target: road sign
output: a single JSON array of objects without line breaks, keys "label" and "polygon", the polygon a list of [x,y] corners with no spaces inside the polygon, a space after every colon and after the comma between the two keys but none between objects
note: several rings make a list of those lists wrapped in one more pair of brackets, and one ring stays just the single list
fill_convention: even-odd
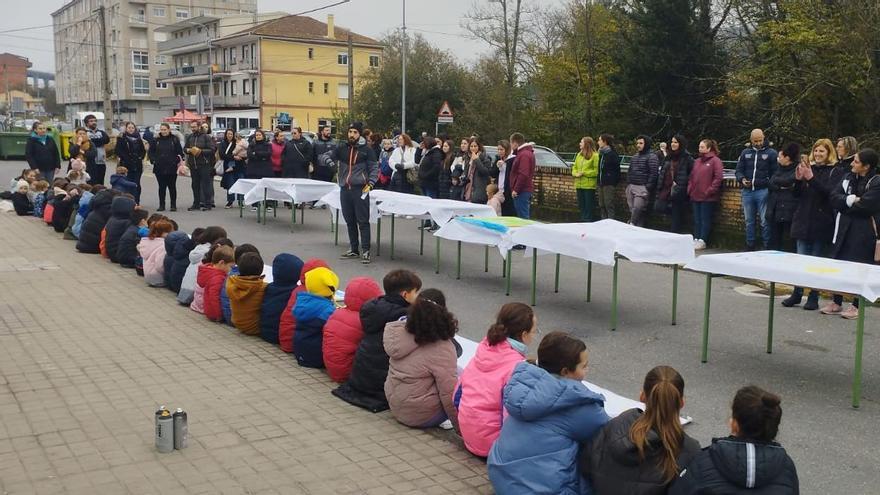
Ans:
[{"label": "road sign", "polygon": [[437,123],[449,124],[453,123],[453,113],[449,104],[448,101],[444,101],[439,110],[438,109],[438,114]]},{"label": "road sign", "polygon": [[454,120],[452,116],[438,116],[437,121],[439,123],[445,124],[449,124],[453,123]]}]

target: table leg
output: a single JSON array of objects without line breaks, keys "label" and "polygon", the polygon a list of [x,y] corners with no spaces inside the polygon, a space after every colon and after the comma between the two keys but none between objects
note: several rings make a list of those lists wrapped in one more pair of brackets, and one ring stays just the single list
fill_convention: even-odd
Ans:
[{"label": "table leg", "polygon": [[501,259],[502,263],[502,268],[501,272],[502,278],[506,278],[507,277],[507,273],[506,268],[507,268],[506,259],[504,258]]},{"label": "table leg", "polygon": [[611,314],[611,331],[616,331],[618,316],[617,308],[618,302],[618,264],[619,266],[618,258],[615,256],[613,268],[612,291]]},{"label": "table leg", "polygon": [[458,240],[457,245],[457,250],[456,273],[456,280],[460,280],[461,276],[461,256],[462,242]]},{"label": "table leg", "polygon": [[424,252],[424,229],[420,229],[420,238],[419,255],[422,256]]},{"label": "table leg", "polygon": [[336,210],[335,215],[335,219],[334,240],[334,245],[338,246],[339,230],[339,214],[340,214],[339,210]]},{"label": "table leg", "polygon": [[710,309],[712,285],[712,274],[707,274],[706,277],[705,296],[704,303],[703,328],[702,351],[701,362],[706,363],[708,359],[708,345],[709,329]]},{"label": "table leg", "polygon": [[679,268],[678,264],[673,264],[673,276],[672,299],[672,319],[671,324],[676,326],[677,322],[676,319],[677,315],[678,281],[679,272]]},{"label": "table leg", "polygon": [[243,218],[244,205],[243,201],[239,201],[239,210],[240,218]]},{"label": "table leg", "polygon": [[273,210],[273,218],[277,218],[278,207],[278,203],[276,202],[274,207]]},{"label": "table leg", "polygon": [[591,291],[592,269],[592,262],[588,260],[587,275],[586,298],[586,302],[591,302]]},{"label": "table leg", "polygon": [[512,251],[508,249],[507,254],[505,261],[506,265],[506,295],[509,296],[510,294],[512,274],[511,272],[512,266]]},{"label": "table leg", "polygon": [[[304,213],[306,208],[305,207],[305,203],[301,203],[301,216],[300,223],[304,225]],[[295,208],[294,206],[294,210],[295,212]]]},{"label": "table leg", "polygon": [[267,188],[264,188],[264,197],[262,203],[262,220],[264,226],[267,222],[266,217],[267,219],[267,209],[268,205],[267,200]]},{"label": "table leg", "polygon": [[395,234],[395,219],[396,215],[392,214],[391,216],[390,249],[390,259],[394,261]]},{"label": "table leg", "polygon": [[531,298],[531,305],[534,306],[536,305],[536,294],[537,272],[537,249],[533,247],[532,258],[532,275]]},{"label": "table leg", "polygon": [[854,371],[852,391],[852,408],[860,408],[862,372],[862,357],[863,345],[864,323],[866,307],[868,303],[864,297],[859,296],[859,303],[856,334],[856,345],[854,363]]},{"label": "table leg", "polygon": [[489,264],[489,246],[487,245],[485,246],[484,257],[484,272],[488,274]]},{"label": "table leg", "polygon": [[771,355],[772,352],[773,331],[774,315],[775,289],[775,282],[770,282],[769,295],[768,324],[767,343],[766,352]]},{"label": "table leg", "polygon": [[439,274],[440,272],[440,237],[435,237],[436,244],[435,245],[435,274]]},{"label": "table leg", "polygon": [[294,226],[296,223],[296,210],[295,205],[292,205],[291,225],[290,229],[292,233],[294,230]]},{"label": "table leg", "polygon": [[377,221],[377,225],[376,246],[376,256],[380,256],[381,254],[381,216],[380,216]]},{"label": "table leg", "polygon": [[555,268],[555,279],[554,292],[557,293],[559,292],[560,264],[561,255],[556,253]]}]

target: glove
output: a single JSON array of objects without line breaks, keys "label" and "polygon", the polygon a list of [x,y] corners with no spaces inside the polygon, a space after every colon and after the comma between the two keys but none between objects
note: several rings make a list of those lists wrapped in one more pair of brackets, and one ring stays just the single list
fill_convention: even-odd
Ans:
[{"label": "glove", "polygon": [[395,165],[395,169],[400,172],[404,172],[405,170],[405,168],[403,164],[401,163],[399,163]]}]

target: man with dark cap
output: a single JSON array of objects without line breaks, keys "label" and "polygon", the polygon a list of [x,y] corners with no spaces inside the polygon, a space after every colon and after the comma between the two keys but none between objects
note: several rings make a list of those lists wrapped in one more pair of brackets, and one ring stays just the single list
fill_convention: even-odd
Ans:
[{"label": "man with dark cap", "polygon": [[352,122],[348,129],[347,142],[339,144],[328,157],[330,161],[338,163],[337,181],[340,188],[340,198],[342,214],[347,225],[350,244],[350,248],[340,259],[361,259],[362,264],[370,264],[370,202],[369,193],[373,188],[378,179],[378,165],[376,156],[365,140],[362,140],[363,122]]}]

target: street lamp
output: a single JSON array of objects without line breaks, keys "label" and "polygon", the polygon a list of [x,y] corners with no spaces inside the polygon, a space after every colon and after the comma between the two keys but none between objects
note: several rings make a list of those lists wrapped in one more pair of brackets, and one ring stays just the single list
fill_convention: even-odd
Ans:
[{"label": "street lamp", "polygon": [[406,17],[405,4],[406,0],[402,0],[402,15],[403,19],[402,26],[402,49],[401,53],[402,57],[402,81],[401,104],[401,133],[406,133],[406,66],[407,50]]}]

